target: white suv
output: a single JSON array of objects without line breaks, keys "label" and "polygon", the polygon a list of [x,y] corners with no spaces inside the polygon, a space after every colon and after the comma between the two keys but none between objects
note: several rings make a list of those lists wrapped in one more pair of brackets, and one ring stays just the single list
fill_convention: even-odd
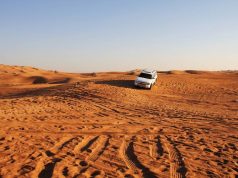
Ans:
[{"label": "white suv", "polygon": [[157,79],[157,72],[154,70],[144,69],[137,78],[134,83],[135,86],[141,87],[149,89],[151,89],[154,84],[156,83]]}]

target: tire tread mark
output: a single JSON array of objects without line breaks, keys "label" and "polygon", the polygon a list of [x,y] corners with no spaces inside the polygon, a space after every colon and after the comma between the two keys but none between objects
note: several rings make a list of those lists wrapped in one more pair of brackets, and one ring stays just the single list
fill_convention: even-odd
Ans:
[{"label": "tire tread mark", "polygon": [[150,154],[151,158],[154,158],[152,159],[157,160],[159,158],[156,144],[155,143],[151,143],[153,144],[149,145]]},{"label": "tire tread mark", "polygon": [[173,141],[169,138],[165,136],[164,138],[165,146],[169,154],[170,164],[170,178],[185,178],[186,170],[185,166],[180,153],[173,143]]},{"label": "tire tread mark", "polygon": [[162,144],[161,146],[159,135],[158,137],[150,136],[150,140],[153,142],[149,145],[150,154],[151,158],[155,160],[159,159],[160,156],[162,156],[163,152]]},{"label": "tire tread mark", "polygon": [[[62,160],[57,158],[51,159],[49,157],[54,155],[60,151],[65,146],[71,141],[78,137],[72,137],[68,136],[63,138],[58,142],[50,149],[45,152],[42,152],[41,155],[42,155],[39,160],[36,164],[35,169],[31,172],[31,176],[34,177],[45,177],[46,174],[48,177],[52,177],[48,175],[50,175],[53,173],[53,169],[54,169],[56,163],[61,161]],[[50,162],[48,161],[51,160]]]},{"label": "tire tread mark", "polygon": [[[135,175],[133,176],[136,176],[146,178],[154,178],[156,177],[154,173],[148,168],[141,164],[134,152],[134,144],[131,138],[129,142],[126,142],[126,139],[124,138],[123,142],[120,148],[120,154],[123,160],[129,169],[132,170]],[[132,137],[135,138],[135,136]]]},{"label": "tire tread mark", "polygon": [[73,149],[74,154],[79,154],[77,153],[82,152],[88,148],[91,144],[93,142],[99,137],[97,136],[88,136],[85,138],[75,146],[74,151]]},{"label": "tire tread mark", "polygon": [[105,148],[108,142],[109,138],[106,136],[100,136],[98,141],[97,144],[96,148],[92,151],[92,152],[86,159],[86,161],[96,161],[100,155],[101,155]]},{"label": "tire tread mark", "polygon": [[54,145],[54,147],[52,147],[49,151],[55,154],[59,151],[63,149],[64,145],[65,146],[74,139],[76,139],[76,137],[72,137],[69,136],[62,138],[59,142]]},{"label": "tire tread mark", "polygon": [[122,143],[120,147],[119,153],[121,157],[125,163],[127,167],[133,171],[134,173],[138,174],[138,169],[132,160],[131,161],[127,154],[127,152],[130,142],[131,144],[131,139],[128,143],[126,140],[126,138],[124,138]]}]

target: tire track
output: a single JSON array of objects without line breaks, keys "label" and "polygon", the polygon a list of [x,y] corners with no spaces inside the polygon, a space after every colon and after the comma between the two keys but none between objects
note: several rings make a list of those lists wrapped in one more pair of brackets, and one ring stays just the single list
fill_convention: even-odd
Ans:
[{"label": "tire track", "polygon": [[153,142],[149,145],[150,154],[151,158],[155,160],[157,160],[162,156],[163,152],[162,144],[161,144],[159,136],[155,137],[154,136],[150,136],[150,140]]},{"label": "tire track", "polygon": [[138,169],[132,160],[131,161],[127,154],[127,149],[128,151],[129,144],[131,144],[131,139],[128,143],[126,140],[126,138],[124,138],[119,151],[119,154],[125,163],[127,167],[131,170],[132,170],[133,173],[137,174],[139,173]]},{"label": "tire track", "polygon": [[36,164],[35,171],[34,169],[31,173],[31,177],[35,177],[44,178],[52,177],[55,165],[63,159],[59,158],[50,158],[59,152],[61,150],[69,143],[74,139],[78,138],[76,137],[72,137],[68,136],[63,138],[60,141],[54,145],[51,149],[41,153],[42,155],[42,156]]},{"label": "tire track", "polygon": [[156,177],[150,170],[141,164],[137,158],[137,157],[134,152],[133,142],[130,137],[129,141],[127,143],[126,138],[124,138],[119,151],[119,154],[125,163],[128,168],[134,173],[132,174],[136,174],[136,176],[138,176],[146,178],[152,178]]},{"label": "tire track", "polygon": [[[103,135],[101,136],[87,136],[80,142],[76,145],[73,151],[76,157],[78,157],[80,160],[79,166],[81,166],[78,168],[79,172],[78,173],[73,176],[75,177],[79,177],[83,175],[87,176],[89,175],[88,170],[94,164],[93,162],[97,160],[100,155],[101,155],[105,148],[109,138],[108,137],[108,136]],[[95,148],[94,148],[89,156],[85,158],[83,155],[83,157],[79,156],[83,152],[89,149],[94,143],[94,141],[96,145]],[[99,169],[98,171],[100,172]]]},{"label": "tire track", "polygon": [[165,146],[169,154],[170,162],[170,178],[185,178],[186,172],[185,164],[184,163],[182,159],[182,157],[180,153],[173,143],[173,141],[169,138],[165,136],[164,139]]},{"label": "tire track", "polygon": [[40,159],[37,163],[35,168],[36,169],[31,172],[31,177],[51,177],[53,173],[54,168],[56,164],[56,163],[61,161],[61,159],[50,159],[47,155],[46,153],[42,153],[42,157]]},{"label": "tire track", "polygon": [[84,151],[89,148],[92,144],[92,143],[98,139],[98,136],[86,136],[86,138],[85,138],[80,142],[76,145],[73,151],[75,155],[79,154],[79,153]]},{"label": "tire track", "polygon": [[92,152],[86,159],[86,161],[92,161],[92,162],[96,161],[101,154],[102,154],[105,149],[107,145],[109,140],[108,136],[100,136],[96,147]]},{"label": "tire track", "polygon": [[82,138],[81,136],[77,138],[79,139],[73,140],[75,141],[70,143],[72,144],[68,146],[67,149],[64,149],[62,150],[67,152],[63,155],[60,156],[63,157],[62,161],[55,166],[53,174],[53,177],[64,177],[70,176],[68,177],[73,177],[78,174],[78,169],[76,165],[75,166],[75,162],[77,158],[74,153],[72,147],[81,142]]},{"label": "tire track", "polygon": [[63,176],[73,177],[78,174],[78,168],[75,164],[74,166],[75,161],[74,157],[71,157],[69,156],[65,158],[57,164],[56,165],[53,171],[53,177],[65,177]]},{"label": "tire track", "polygon": [[54,147],[53,147],[49,150],[46,151],[46,154],[49,156],[57,154],[61,149],[62,151],[62,148],[68,144],[68,143],[77,138],[77,137],[68,136],[63,138],[59,141],[59,142],[54,145]]},{"label": "tire track", "polygon": [[43,169],[39,169],[40,171],[38,175],[38,178],[51,178],[53,176],[53,172],[56,165],[56,163],[61,161],[62,160],[58,158],[54,158],[51,162],[48,163],[43,166],[44,167]]}]

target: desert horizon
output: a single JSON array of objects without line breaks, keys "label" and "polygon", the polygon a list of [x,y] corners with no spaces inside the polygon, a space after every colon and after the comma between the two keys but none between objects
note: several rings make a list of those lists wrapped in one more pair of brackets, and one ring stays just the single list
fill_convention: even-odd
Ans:
[{"label": "desert horizon", "polygon": [[158,81],[151,90],[135,88],[134,81],[141,71],[137,69],[126,72],[68,73],[39,69],[34,67],[12,66],[0,64],[0,177],[38,177],[42,178],[55,177],[166,177],[176,178],[189,177],[236,177],[238,162],[237,151],[238,127],[237,102],[238,104],[237,87],[238,71],[200,71],[192,70],[180,71],[176,70],[168,71],[158,71]]},{"label": "desert horizon", "polygon": [[74,0],[48,0],[32,1],[32,0],[0,1],[0,157],[0,178],[238,178],[238,31],[238,0],[199,1],[131,0],[94,0],[90,1]]}]

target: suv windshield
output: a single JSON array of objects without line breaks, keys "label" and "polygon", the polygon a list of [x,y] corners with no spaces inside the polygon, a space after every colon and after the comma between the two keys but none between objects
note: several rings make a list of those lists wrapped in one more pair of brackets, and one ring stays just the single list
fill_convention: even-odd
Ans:
[{"label": "suv windshield", "polygon": [[139,76],[139,77],[148,79],[152,79],[152,75],[144,73],[141,73]]}]

